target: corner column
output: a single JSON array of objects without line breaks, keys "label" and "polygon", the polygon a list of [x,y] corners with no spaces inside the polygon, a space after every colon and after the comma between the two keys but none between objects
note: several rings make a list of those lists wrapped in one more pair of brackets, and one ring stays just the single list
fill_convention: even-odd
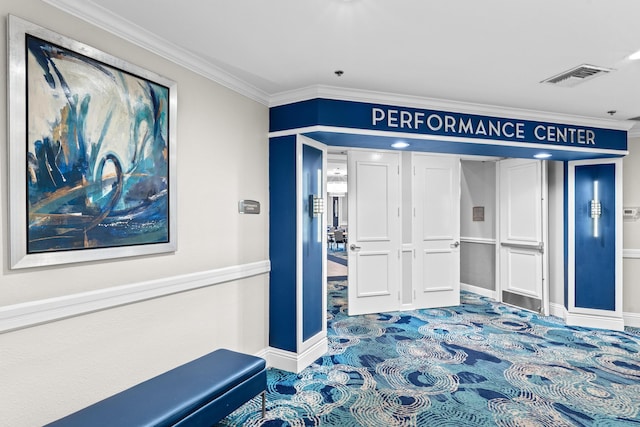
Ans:
[{"label": "corner column", "polygon": [[[326,334],[326,221],[324,213],[317,211],[326,194],[325,186],[326,152],[323,145],[299,135],[270,138],[269,174],[270,178],[270,250],[271,270],[269,300],[269,364],[276,368],[293,372],[299,372],[327,352],[328,346]],[[316,201],[316,212],[314,212],[314,197]]]},{"label": "corner column", "polygon": [[571,325],[620,330],[624,330],[622,300],[622,158],[570,161],[567,168],[567,206],[565,210],[567,223],[567,290],[566,294],[567,324]]}]

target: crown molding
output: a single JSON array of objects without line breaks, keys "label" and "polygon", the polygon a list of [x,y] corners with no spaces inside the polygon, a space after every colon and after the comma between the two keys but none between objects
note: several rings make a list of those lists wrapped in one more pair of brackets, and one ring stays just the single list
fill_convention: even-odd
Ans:
[{"label": "crown molding", "polygon": [[42,0],[52,6],[85,21],[179,65],[253,100],[265,105],[269,105],[269,94],[251,85],[191,52],[187,51],[176,45],[107,10],[91,1],[83,0]]},{"label": "crown molding", "polygon": [[[561,123],[629,131],[636,123],[607,119],[601,119],[532,110],[520,109],[415,96],[320,85],[312,86],[274,94],[269,94],[220,68],[209,61],[170,42],[111,12],[90,0],[42,0],[52,6],[141,47],[234,91],[264,105],[271,107],[317,98],[374,103],[382,103],[434,110],[557,123]],[[632,131],[630,136],[640,137],[640,127]]]},{"label": "crown molding", "polygon": [[640,138],[640,124],[636,122],[636,123],[633,124],[631,128],[628,132],[628,138]]},{"label": "crown molding", "polygon": [[451,112],[471,114],[555,123],[559,123],[628,131],[635,124],[631,122],[608,119],[602,119],[573,115],[504,107],[489,105],[397,94],[320,85],[316,85],[294,90],[273,94],[270,98],[270,107],[288,104],[316,98],[321,98],[337,100],[398,105],[409,107]]}]

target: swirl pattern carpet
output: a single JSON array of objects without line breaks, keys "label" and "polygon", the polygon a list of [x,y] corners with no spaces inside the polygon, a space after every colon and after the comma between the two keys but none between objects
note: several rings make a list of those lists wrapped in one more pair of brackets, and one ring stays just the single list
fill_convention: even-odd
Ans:
[{"label": "swirl pattern carpet", "polygon": [[454,307],[349,317],[346,313],[346,281],[329,281],[328,332],[329,352],[298,375],[270,368],[268,375],[267,412],[263,420],[260,416],[260,399],[254,399],[221,422],[221,426],[428,426],[505,426],[621,426],[640,425],[640,335],[636,329],[623,332],[566,326],[561,319],[541,316],[498,303],[472,293],[462,292],[462,305]]}]

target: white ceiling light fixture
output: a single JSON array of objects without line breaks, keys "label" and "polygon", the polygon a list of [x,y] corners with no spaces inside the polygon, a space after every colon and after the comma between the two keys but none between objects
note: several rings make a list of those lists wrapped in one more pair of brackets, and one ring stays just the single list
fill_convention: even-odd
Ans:
[{"label": "white ceiling light fixture", "polygon": [[396,148],[405,148],[409,146],[410,144],[406,142],[402,141],[398,141],[392,144],[391,143],[391,147]]},{"label": "white ceiling light fixture", "polygon": [[539,159],[546,159],[551,157],[553,156],[549,153],[540,153],[536,154],[532,157]]}]

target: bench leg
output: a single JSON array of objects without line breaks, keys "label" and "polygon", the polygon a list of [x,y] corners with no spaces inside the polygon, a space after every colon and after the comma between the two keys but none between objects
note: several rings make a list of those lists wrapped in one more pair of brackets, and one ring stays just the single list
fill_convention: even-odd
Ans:
[{"label": "bench leg", "polygon": [[266,391],[263,391],[262,394],[262,417],[264,420],[266,413],[265,414],[266,397]]}]

